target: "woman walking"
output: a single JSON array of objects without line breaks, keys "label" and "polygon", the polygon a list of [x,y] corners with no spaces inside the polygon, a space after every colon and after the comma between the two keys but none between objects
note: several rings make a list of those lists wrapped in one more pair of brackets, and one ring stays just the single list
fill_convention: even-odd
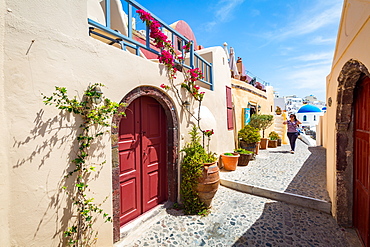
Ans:
[{"label": "woman walking", "polygon": [[290,114],[290,120],[284,121],[283,124],[287,124],[288,129],[287,131],[287,135],[290,143],[291,149],[291,153],[294,154],[295,146],[296,139],[297,139],[299,134],[297,129],[299,125],[301,122],[297,119],[295,114]]}]

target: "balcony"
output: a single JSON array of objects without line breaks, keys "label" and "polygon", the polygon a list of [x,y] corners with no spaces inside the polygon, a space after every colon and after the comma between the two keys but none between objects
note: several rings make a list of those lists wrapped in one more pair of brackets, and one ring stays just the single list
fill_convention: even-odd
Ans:
[{"label": "balcony", "polygon": [[[186,69],[190,69],[199,68],[202,72],[204,78],[199,81],[203,82],[199,84],[213,90],[213,69],[212,64],[208,62],[196,52],[193,42],[175,30],[135,1],[129,0],[105,0],[100,2],[98,1],[88,1],[88,15],[89,35],[109,45],[113,46],[122,50],[127,51],[147,59],[156,60],[161,51],[154,46],[153,42],[149,36],[150,29],[137,18],[136,11],[140,9],[150,13],[154,19],[160,23],[162,32],[167,36],[178,55],[188,58],[184,62],[174,61]],[[182,47],[187,44],[191,45],[189,52],[185,52]]]}]

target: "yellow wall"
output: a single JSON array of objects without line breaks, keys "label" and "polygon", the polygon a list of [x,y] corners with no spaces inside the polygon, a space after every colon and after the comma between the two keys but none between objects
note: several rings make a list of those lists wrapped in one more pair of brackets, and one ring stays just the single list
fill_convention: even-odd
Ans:
[{"label": "yellow wall", "polygon": [[[262,91],[247,83],[243,81],[232,79],[232,84],[235,85],[240,86],[248,90],[246,90],[232,86],[233,101],[235,110],[236,120],[236,128],[238,132],[243,126],[243,108],[247,108],[249,102],[258,106],[261,106],[260,110],[260,114],[268,114],[273,115],[275,114],[274,109],[274,103],[273,89],[270,85],[266,87],[266,92]],[[269,133],[274,130],[274,123],[272,126],[265,130],[265,138],[267,138]],[[261,134],[262,137],[262,131]]]},{"label": "yellow wall", "polygon": [[370,11],[370,1],[352,0],[345,0],[344,2],[341,20],[337,40],[331,73],[327,77],[327,96],[326,101],[328,102],[330,97],[332,102],[331,106],[327,105],[327,112],[324,118],[324,126],[323,141],[324,145],[327,149],[327,188],[333,204],[332,211],[335,216],[336,210],[336,146],[341,144],[336,143],[335,130],[336,126],[335,125],[336,118],[338,77],[344,64],[351,59],[357,60],[364,64],[370,70],[370,49],[369,45],[370,35],[370,19],[369,15]]}]

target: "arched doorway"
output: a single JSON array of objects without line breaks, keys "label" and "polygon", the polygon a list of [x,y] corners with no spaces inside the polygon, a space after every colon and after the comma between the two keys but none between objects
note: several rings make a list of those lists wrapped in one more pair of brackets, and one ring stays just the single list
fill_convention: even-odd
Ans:
[{"label": "arched doorway", "polygon": [[367,195],[361,192],[362,172],[358,173],[359,169],[364,166],[364,157],[370,150],[363,141],[367,138],[364,134],[368,131],[366,126],[361,122],[365,119],[369,120],[370,113],[365,110],[363,103],[369,104],[370,102],[367,98],[363,83],[370,75],[365,65],[356,60],[349,60],[343,67],[338,78],[336,126],[336,199],[336,218],[339,224],[346,226],[355,226],[358,230],[367,228],[365,235],[369,233],[369,226],[366,227],[362,226],[363,222],[367,221],[367,225],[369,225],[369,218],[365,219],[360,219],[363,217],[369,217],[368,208],[368,203],[363,201]]},{"label": "arched doorway", "polygon": [[174,105],[172,101],[163,91],[153,87],[143,86],[133,90],[121,100],[129,105],[124,109],[119,110],[125,111],[127,116],[122,118],[119,114],[113,117],[113,124],[119,128],[112,128],[112,156],[113,166],[112,170],[113,184],[113,214],[114,242],[118,241],[120,237],[120,227],[138,216],[162,202],[168,200],[173,202],[177,201],[178,173],[177,159],[178,149],[178,121]]},{"label": "arched doorway", "polygon": [[355,119],[354,124],[355,138],[354,147],[354,189],[353,218],[353,222],[354,226],[366,247],[370,245],[370,158],[369,160],[370,151],[370,78],[366,76],[360,80],[356,87],[355,94],[355,110],[354,115]]},{"label": "arched doorway", "polygon": [[166,131],[166,116],[163,107],[152,97],[144,96],[136,99],[126,108],[126,117],[120,119],[118,140],[119,162],[120,172],[119,176],[120,190],[120,224],[121,226],[159,204],[168,199],[167,190],[166,148],[167,144]]}]

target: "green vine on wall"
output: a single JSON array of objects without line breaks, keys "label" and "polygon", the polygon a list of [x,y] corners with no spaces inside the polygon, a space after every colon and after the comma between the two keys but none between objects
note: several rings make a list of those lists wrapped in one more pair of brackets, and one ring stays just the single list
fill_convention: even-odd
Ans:
[{"label": "green vine on wall", "polygon": [[94,198],[88,196],[89,186],[91,179],[91,173],[95,171],[97,166],[102,166],[105,162],[98,164],[93,164],[91,160],[92,155],[91,150],[91,146],[96,138],[100,137],[105,133],[104,128],[110,126],[110,120],[113,114],[119,114],[124,115],[124,112],[117,113],[119,108],[127,104],[114,102],[104,97],[100,89],[105,85],[98,83],[89,86],[80,100],[75,97],[71,99],[67,96],[67,89],[63,87],[55,87],[55,91],[52,96],[48,97],[43,95],[45,105],[55,105],[58,109],[67,111],[81,117],[82,123],[79,127],[80,131],[76,138],[78,145],[78,151],[74,160],[72,160],[65,179],[74,178],[73,188],[63,187],[72,202],[70,206],[74,211],[70,226],[64,231],[64,235],[69,245],[78,247],[83,246],[91,246],[96,242],[98,233],[93,229],[93,223],[95,223],[98,215],[102,215],[106,222],[112,221],[111,217],[101,209],[101,204],[94,203]]}]

